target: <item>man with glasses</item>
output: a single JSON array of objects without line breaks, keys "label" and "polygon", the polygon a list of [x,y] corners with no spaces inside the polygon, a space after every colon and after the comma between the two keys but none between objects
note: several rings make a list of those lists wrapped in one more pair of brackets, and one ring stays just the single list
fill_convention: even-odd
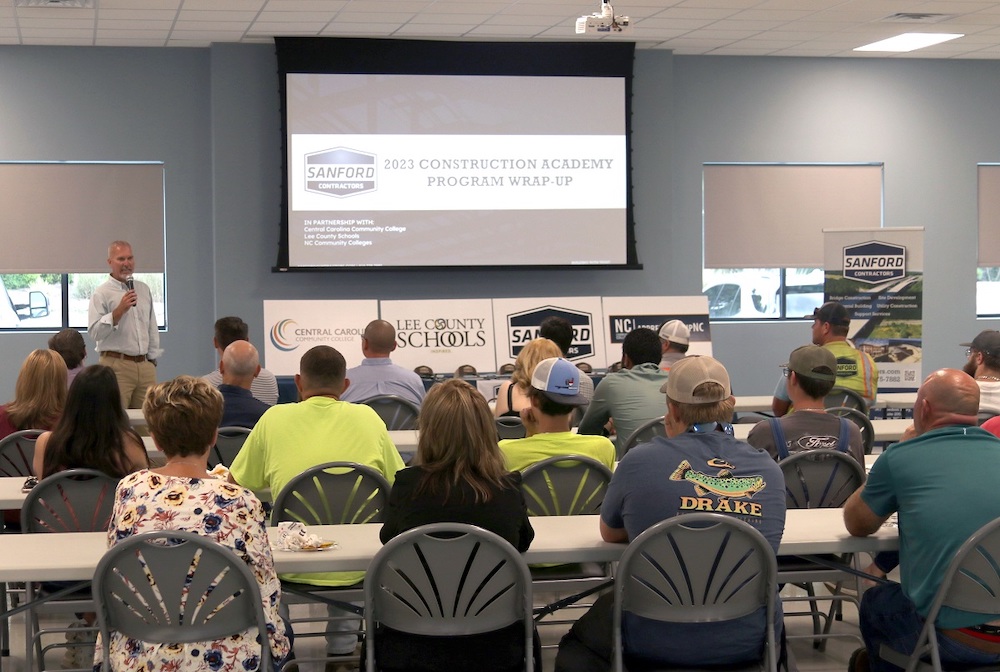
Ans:
[{"label": "man with glasses", "polygon": [[[861,395],[870,406],[875,401],[878,381],[878,369],[870,355],[856,349],[847,337],[851,319],[846,308],[838,302],[831,301],[814,310],[812,330],[812,344],[828,349],[835,356],[837,364],[835,387],[849,389]],[[781,378],[776,387],[772,404],[772,410],[775,416],[785,416],[793,406],[788,394],[786,378]]]},{"label": "man with glasses", "polygon": [[962,371],[973,377],[979,386],[981,394],[979,408],[980,412],[986,411],[1000,414],[1000,331],[992,330],[984,330],[973,339],[971,343],[960,344],[967,347],[966,353],[967,361]]}]

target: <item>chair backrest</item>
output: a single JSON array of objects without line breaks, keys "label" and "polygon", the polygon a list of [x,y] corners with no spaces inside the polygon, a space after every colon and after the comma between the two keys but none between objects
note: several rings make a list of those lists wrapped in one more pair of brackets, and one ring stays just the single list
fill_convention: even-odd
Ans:
[{"label": "chair backrest", "polygon": [[[392,539],[376,554],[368,568],[364,582],[366,634],[372,638],[379,623],[399,631],[426,636],[460,636],[494,631],[520,621],[524,623],[524,670],[533,671],[532,638],[532,585],[528,567],[519,552],[505,540],[493,533],[471,525],[455,523],[437,523],[412,529]],[[375,671],[375,643],[370,639],[367,648],[367,669]]]},{"label": "chair backrest", "polygon": [[310,468],[289,481],[275,498],[271,518],[271,525],[284,521],[300,522],[305,525],[354,524],[382,522],[390,487],[384,476],[374,468],[351,462],[330,462]]},{"label": "chair backrest", "polygon": [[909,669],[915,669],[918,661],[929,653],[935,670],[942,669],[937,643],[936,620],[941,608],[945,606],[956,609],[985,614],[1000,615],[1000,517],[989,522],[972,534],[957,551],[944,574],[940,585],[928,612],[926,620],[910,658]]},{"label": "chair backrest", "polygon": [[579,455],[568,455],[549,458],[531,465],[522,472],[522,487],[529,515],[538,516],[591,514],[598,513],[612,475],[607,466],[592,458]]},{"label": "chair backrest", "polygon": [[165,643],[186,643],[217,640],[256,627],[261,635],[261,670],[271,670],[271,656],[259,587],[249,567],[235,553],[206,537],[183,531],[159,531],[137,535],[121,542],[109,549],[98,564],[93,579],[93,592],[98,605],[98,620],[103,642],[104,660],[108,661],[110,633],[116,631],[130,638],[146,642]]},{"label": "chair backrest", "polygon": [[863,444],[864,454],[871,454],[874,445],[875,437],[875,432],[872,424],[866,412],[847,406],[840,407],[828,407],[827,411],[829,414],[841,416],[851,421],[857,425],[861,433]]},{"label": "chair backrest", "polygon": [[420,365],[414,368],[414,372],[422,378],[427,378],[431,379],[434,378],[434,373],[433,369],[429,366],[425,365]]},{"label": "chair backrest", "polygon": [[5,477],[30,476],[34,475],[33,464],[36,440],[45,430],[29,429],[12,433],[0,440],[0,476]]},{"label": "chair backrest", "polygon": [[749,524],[723,514],[709,513],[693,513],[673,517],[650,527],[630,543],[620,560],[616,573],[613,630],[615,670],[622,670],[622,612],[627,611],[646,618],[668,622],[718,622],[743,617],[766,606],[766,640],[762,645],[769,670],[774,671],[777,663],[774,629],[774,614],[777,591],[775,554],[763,536]]},{"label": "chair backrest", "polygon": [[647,442],[658,436],[666,436],[666,429],[664,423],[664,415],[648,420],[630,434],[623,445],[620,458],[633,447],[638,444]]},{"label": "chair backrest", "polygon": [[247,428],[236,426],[219,427],[217,441],[210,452],[209,457],[209,469],[221,463],[228,468],[242,447],[251,430]]},{"label": "chair backrest", "polygon": [[468,364],[463,364],[457,368],[454,377],[461,378],[473,378],[478,376],[478,372],[475,366]]},{"label": "chair backrest", "polygon": [[511,362],[507,362],[500,366],[497,372],[501,376],[509,376],[513,373],[515,369],[515,365]]},{"label": "chair backrest", "polygon": [[23,533],[56,532],[84,532],[107,531],[113,510],[118,479],[94,469],[72,469],[56,473],[40,481],[26,496],[21,509],[21,529]]},{"label": "chair backrest", "polygon": [[852,493],[865,482],[866,478],[864,467],[848,454],[836,450],[823,448],[794,453],[778,463],[784,476],[786,493],[786,507],[790,509],[841,507]]},{"label": "chair backrest", "polygon": [[399,430],[411,430],[417,428],[417,419],[419,415],[419,406],[412,401],[396,395],[379,395],[360,402],[375,410],[384,422],[388,430],[392,431]]},{"label": "chair backrest", "polygon": [[824,397],[824,405],[826,408],[845,407],[852,408],[860,411],[867,416],[869,411],[867,401],[860,394],[853,390],[839,387],[835,387]]},{"label": "chair backrest", "polygon": [[520,417],[514,416],[503,416],[496,419],[495,423],[497,428],[497,432],[500,439],[512,439],[525,438],[526,434],[526,429]]}]

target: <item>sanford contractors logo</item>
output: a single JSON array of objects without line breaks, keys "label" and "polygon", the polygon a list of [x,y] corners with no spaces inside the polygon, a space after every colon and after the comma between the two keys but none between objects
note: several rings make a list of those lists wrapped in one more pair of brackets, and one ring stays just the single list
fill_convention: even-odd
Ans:
[{"label": "sanford contractors logo", "polygon": [[376,187],[376,156],[365,152],[346,148],[335,148],[305,155],[305,165],[306,191],[340,198],[375,191]]},{"label": "sanford contractors logo", "polygon": [[296,349],[301,345],[309,343],[316,344],[332,344],[338,342],[351,342],[361,338],[364,328],[339,327],[335,328],[312,328],[300,327],[296,321],[289,319],[283,319],[276,322],[270,330],[269,337],[272,345],[281,352],[290,352]]},{"label": "sanford contractors logo", "polygon": [[551,306],[545,306],[509,315],[507,315],[511,359],[516,359],[522,348],[530,341],[539,337],[539,329],[542,321],[551,316],[565,318],[573,327],[573,342],[566,356],[569,360],[583,359],[594,355],[594,337],[592,317],[589,313]]},{"label": "sanford contractors logo", "polygon": [[890,280],[899,279],[905,277],[906,257],[906,247],[875,241],[871,241],[857,245],[845,247],[843,251],[843,274],[845,278],[851,279],[870,284],[875,284]]}]

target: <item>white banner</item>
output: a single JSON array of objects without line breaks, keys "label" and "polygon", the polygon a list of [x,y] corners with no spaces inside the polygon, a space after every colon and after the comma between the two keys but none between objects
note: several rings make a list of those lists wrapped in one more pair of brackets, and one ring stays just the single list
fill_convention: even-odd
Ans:
[{"label": "white banner", "polygon": [[374,300],[269,300],[263,302],[263,314],[266,333],[264,358],[267,368],[276,375],[293,375],[299,372],[299,360],[304,353],[316,345],[328,345],[338,350],[346,359],[348,368],[358,365],[363,358],[361,351],[361,339],[365,328],[370,321],[378,318],[378,302]]},{"label": "white banner", "polygon": [[436,373],[453,373],[460,365],[471,364],[481,373],[496,371],[492,303],[490,299],[454,300],[384,301],[380,303],[381,318],[391,323],[396,331],[397,348],[392,354],[393,363],[411,369],[421,365],[429,366]]},{"label": "white banner", "polygon": [[602,302],[606,340],[606,348],[608,359],[621,358],[621,345],[629,331],[643,326],[657,332],[664,322],[677,319],[685,323],[691,332],[688,354],[712,356],[708,302],[707,297],[703,295],[692,296],[654,297],[603,297]]},{"label": "white banner", "polygon": [[493,299],[493,311],[496,334],[496,363],[498,367],[508,362],[513,363],[521,349],[527,342],[538,337],[539,326],[544,319],[551,316],[563,317],[573,325],[574,339],[567,357],[575,363],[586,361],[595,369],[605,369],[607,364],[601,302],[600,297],[566,297],[558,298],[542,297],[535,298]]}]

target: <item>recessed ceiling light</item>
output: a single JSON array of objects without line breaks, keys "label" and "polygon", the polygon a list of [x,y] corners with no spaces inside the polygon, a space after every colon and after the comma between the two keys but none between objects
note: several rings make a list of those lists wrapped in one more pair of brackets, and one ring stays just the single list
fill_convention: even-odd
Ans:
[{"label": "recessed ceiling light", "polygon": [[852,51],[902,52],[907,52],[941,43],[961,37],[965,34],[935,33],[905,33],[900,35],[856,48]]}]

